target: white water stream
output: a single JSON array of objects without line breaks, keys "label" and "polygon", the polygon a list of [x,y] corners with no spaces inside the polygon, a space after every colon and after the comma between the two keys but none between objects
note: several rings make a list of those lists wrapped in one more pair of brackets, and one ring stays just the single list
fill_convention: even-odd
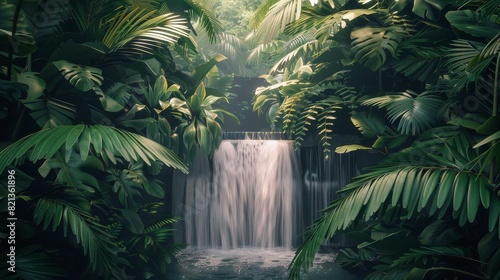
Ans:
[{"label": "white water stream", "polygon": [[302,228],[301,205],[300,195],[301,187],[300,163],[293,149],[293,142],[284,140],[224,140],[214,155],[211,166],[200,157],[195,164],[191,166],[190,175],[185,178],[185,193],[182,206],[184,222],[184,242],[196,247],[214,247],[226,249],[241,247],[257,247],[268,248],[279,247],[292,248],[297,242],[296,238]]}]

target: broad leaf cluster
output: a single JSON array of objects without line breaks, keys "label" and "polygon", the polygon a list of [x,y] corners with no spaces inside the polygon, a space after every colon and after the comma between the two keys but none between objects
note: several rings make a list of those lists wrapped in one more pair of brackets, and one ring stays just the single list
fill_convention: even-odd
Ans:
[{"label": "broad leaf cluster", "polygon": [[270,12],[261,11],[255,17],[258,28],[256,34],[269,41],[268,46],[281,42],[284,34],[296,48],[288,50],[265,78],[270,85],[257,89],[253,109],[267,115],[271,127],[291,133],[299,144],[307,138],[316,138],[328,153],[336,134],[344,134],[347,120],[358,132],[359,142],[334,148],[340,153],[362,150],[384,154],[387,159],[367,170],[342,189],[340,194],[306,232],[306,240],[298,250],[291,264],[289,277],[294,279],[310,267],[322,242],[339,232],[345,232],[358,244],[356,248],[342,249],[337,259],[346,267],[364,269],[368,279],[497,279],[500,260],[499,242],[500,234],[499,217],[500,195],[498,189],[500,156],[498,116],[498,93],[500,82],[499,1],[382,1],[372,0],[294,1],[264,1]]}]

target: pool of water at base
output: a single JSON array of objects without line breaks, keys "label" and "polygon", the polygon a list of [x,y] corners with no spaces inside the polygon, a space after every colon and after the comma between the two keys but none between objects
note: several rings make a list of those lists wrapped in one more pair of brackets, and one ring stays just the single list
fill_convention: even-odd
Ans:
[{"label": "pool of water at base", "polygon": [[[171,264],[165,277],[169,280],[244,279],[258,280],[271,279],[287,279],[287,269],[296,251],[289,249],[275,248],[271,249],[255,248],[242,248],[226,250],[220,249],[213,249],[187,248],[176,255],[176,260]],[[334,262],[337,254],[334,252],[329,253],[320,253],[316,255],[313,266],[308,273],[304,274],[302,279],[307,280],[360,280],[364,277],[359,276],[343,269]]]}]

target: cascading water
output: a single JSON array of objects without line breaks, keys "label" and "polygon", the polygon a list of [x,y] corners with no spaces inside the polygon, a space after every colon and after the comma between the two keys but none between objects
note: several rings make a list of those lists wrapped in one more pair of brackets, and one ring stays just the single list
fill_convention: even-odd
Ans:
[{"label": "cascading water", "polygon": [[[265,133],[226,133],[224,137],[233,139],[223,141],[211,160],[200,156],[191,164],[189,176],[175,172],[173,184],[173,214],[184,217],[183,223],[175,223],[178,231],[174,241],[187,243],[191,246],[175,256],[177,261],[165,279],[175,280],[186,279],[286,279],[288,267],[295,253],[295,248],[302,243],[301,234],[331,201],[337,196],[336,191],[347,184],[352,176],[359,172],[359,159],[349,154],[339,155],[331,152],[327,161],[318,145],[304,145],[298,150],[294,150],[292,141],[286,140],[286,135]],[[336,254],[330,247],[347,245],[343,237],[335,237],[314,259],[314,265],[303,279],[361,279],[357,276],[343,270],[334,262]]]},{"label": "cascading water", "polygon": [[[189,176],[178,174],[174,177],[174,214],[184,217],[182,228],[178,228],[178,234],[175,241],[184,242],[195,247],[207,247],[227,249],[241,247],[261,247],[266,248],[281,247],[290,248],[298,246],[302,241],[300,235],[320,214],[337,195],[337,191],[348,183],[359,171],[358,165],[350,154],[344,155],[330,153],[326,161],[319,146],[302,147],[299,152],[293,149],[293,141],[287,140],[285,135],[277,133],[226,133],[225,137],[233,140],[224,140],[210,161],[205,157],[198,157],[191,166]],[[342,246],[348,244],[342,236],[331,241],[329,245]]]},{"label": "cascading water", "polygon": [[241,247],[262,247],[266,248],[281,247],[290,248],[298,243],[296,239],[302,226],[300,193],[301,183],[300,163],[297,154],[293,149],[293,142],[286,140],[224,140],[215,153],[210,166],[205,158],[199,157],[191,168],[191,173],[182,181],[175,184],[185,185],[185,192],[181,206],[177,208],[184,219],[184,242],[197,247],[218,247],[226,249]]}]

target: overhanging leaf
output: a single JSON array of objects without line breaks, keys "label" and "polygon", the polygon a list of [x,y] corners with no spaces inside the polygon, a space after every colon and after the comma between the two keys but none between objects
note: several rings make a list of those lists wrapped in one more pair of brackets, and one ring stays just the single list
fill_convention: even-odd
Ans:
[{"label": "overhanging leaf", "polygon": [[[101,156],[109,156],[118,155],[129,161],[141,158],[146,164],[151,160],[161,160],[165,165],[180,169],[180,170],[187,173],[187,167],[183,161],[170,150],[159,144],[145,137],[125,131],[110,127],[98,125],[89,126],[81,125],[64,125],[53,128],[42,130],[27,136],[19,140],[0,152],[0,173],[17,159],[24,157],[27,151],[37,147],[47,147],[47,149],[39,149],[39,152],[31,155],[30,160],[35,161],[52,157],[55,152],[63,147],[67,150],[73,148],[74,145],[66,145],[66,143],[73,142],[81,147],[86,147],[86,145],[81,146],[81,142],[91,135],[100,134],[102,143],[102,151]],[[52,135],[60,135],[58,142],[53,142]],[[95,145],[91,137],[88,141],[90,145]],[[86,158],[89,154],[81,154],[81,158]],[[78,133],[74,133],[74,129],[78,129]]]},{"label": "overhanging leaf", "polygon": [[353,151],[362,150],[370,150],[373,148],[360,145],[353,144],[351,145],[346,145],[340,146],[335,149],[335,152],[341,154],[345,153],[349,153]]},{"label": "overhanging leaf", "polygon": [[385,130],[385,125],[382,119],[372,114],[368,114],[364,112],[360,112],[351,116],[351,121],[365,137],[372,138],[383,134]]},{"label": "overhanging leaf", "polygon": [[352,46],[352,52],[355,54],[354,59],[368,68],[373,71],[380,69],[386,62],[389,57],[394,57],[396,54],[396,50],[400,42],[403,38],[404,29],[400,26],[394,25],[389,27],[364,27],[356,29],[351,32]]},{"label": "overhanging leaf", "polygon": [[446,15],[446,17],[452,26],[473,36],[491,39],[500,31],[500,27],[491,20],[481,18],[478,12],[470,10],[461,10],[459,11],[449,11]]}]

